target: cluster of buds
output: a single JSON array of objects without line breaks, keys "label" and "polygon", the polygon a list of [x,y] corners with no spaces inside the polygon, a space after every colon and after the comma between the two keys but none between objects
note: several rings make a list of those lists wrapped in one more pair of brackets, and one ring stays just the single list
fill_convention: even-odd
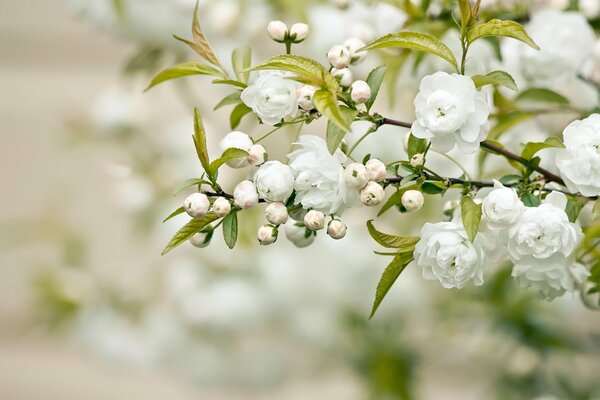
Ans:
[{"label": "cluster of buds", "polygon": [[227,162],[227,165],[235,169],[243,168],[249,166],[259,166],[266,162],[268,158],[266,150],[261,144],[255,144],[250,136],[243,132],[237,131],[232,131],[225,136],[219,143],[219,147],[222,153],[232,148],[239,149],[247,152],[248,156],[244,158],[235,159]]},{"label": "cluster of buds", "polygon": [[366,52],[359,52],[358,50],[364,47],[365,43],[361,40],[357,38],[349,38],[342,44],[338,44],[331,47],[327,53],[327,57],[331,65],[337,69],[342,69],[347,67],[352,64],[355,65],[363,61],[366,55]]},{"label": "cluster of buds", "polygon": [[268,23],[267,29],[269,36],[275,41],[279,43],[300,43],[306,39],[309,33],[309,28],[307,24],[301,23],[294,23],[290,29],[283,21],[275,20]]},{"label": "cluster of buds", "polygon": [[277,239],[279,226],[285,224],[288,220],[288,214],[287,207],[281,202],[270,202],[265,209],[265,215],[266,219],[269,223],[262,226],[258,229],[257,238],[261,245],[268,245],[274,243]]},{"label": "cluster of buds", "polygon": [[384,163],[377,159],[369,159],[365,165],[356,162],[348,165],[344,170],[344,182],[348,187],[359,191],[360,199],[363,204],[369,206],[374,206],[379,204],[384,198],[384,190],[380,183],[385,178],[386,172],[386,167]]},{"label": "cluster of buds", "polygon": [[[325,216],[322,212],[315,210],[311,210],[306,213],[304,220],[304,225],[308,230],[317,232],[316,231],[324,229],[325,225]],[[327,234],[332,238],[338,240],[343,238],[346,234],[347,228],[345,224],[338,219],[332,217],[331,221],[327,224]]]},{"label": "cluster of buds", "polygon": [[[231,211],[231,202],[224,197],[217,197],[213,202],[211,207],[210,201],[207,195],[203,193],[193,193],[184,200],[183,207],[184,211],[192,218],[202,218],[211,210],[217,217],[222,218],[229,214]],[[190,243],[196,247],[202,248],[208,246],[212,237],[212,230],[204,230],[197,233],[190,239]]]}]

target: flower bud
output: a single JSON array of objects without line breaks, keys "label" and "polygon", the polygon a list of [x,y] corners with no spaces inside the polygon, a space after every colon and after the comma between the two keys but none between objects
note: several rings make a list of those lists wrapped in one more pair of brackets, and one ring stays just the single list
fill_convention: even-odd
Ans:
[{"label": "flower bud", "polygon": [[363,204],[367,206],[374,206],[379,204],[383,200],[385,195],[383,187],[379,184],[375,182],[371,181],[360,191],[360,199]]},{"label": "flower bud", "polygon": [[387,171],[385,164],[381,161],[377,159],[369,159],[365,165],[369,176],[369,180],[377,182],[381,182],[385,177]]},{"label": "flower bud", "polygon": [[208,211],[210,207],[210,203],[208,198],[205,194],[201,193],[193,193],[184,200],[183,207],[187,214],[193,218],[201,218],[205,216]]},{"label": "flower bud", "polygon": [[586,18],[590,20],[598,18],[600,15],[600,2],[597,0],[579,0],[579,8],[581,12]]},{"label": "flower bud", "polygon": [[351,58],[351,54],[349,50],[345,47],[341,45],[335,45],[330,48],[327,54],[328,59],[330,63],[333,67],[337,69],[341,69],[346,67],[350,64]]},{"label": "flower bud", "polygon": [[235,188],[233,193],[234,199],[234,203],[239,207],[243,209],[250,208],[254,206],[258,203],[258,193],[255,185],[252,181],[246,180],[239,183]]},{"label": "flower bud", "polygon": [[258,144],[254,144],[256,145],[252,145],[248,151],[248,159],[247,157],[248,163],[252,166],[258,166],[264,163],[268,158],[266,150],[263,145]]},{"label": "flower bud", "polygon": [[[242,132],[238,131],[234,131],[227,134],[219,143],[219,147],[222,153],[231,148],[235,148],[243,150],[248,152],[253,144],[252,139],[246,134]],[[233,168],[242,168],[248,165],[248,158],[241,158],[228,161],[227,165]]]},{"label": "flower bud", "polygon": [[265,215],[268,222],[274,225],[281,225],[285,223],[288,219],[288,212],[286,207],[283,203],[279,202],[274,202],[267,205],[265,209]]},{"label": "flower bud", "polygon": [[370,99],[371,95],[371,90],[367,82],[361,80],[357,80],[352,84],[351,89],[351,99],[357,104],[362,104],[366,102]]},{"label": "flower bud", "polygon": [[200,248],[204,248],[208,246],[212,237],[212,232],[206,232],[202,231],[195,234],[189,239],[190,243],[194,246]]},{"label": "flower bud", "polygon": [[315,210],[310,210],[304,218],[304,223],[307,228],[314,231],[323,229],[324,227],[325,217],[323,213],[319,211]]},{"label": "flower bud", "polygon": [[346,234],[347,228],[345,224],[339,220],[335,219],[334,219],[329,222],[327,229],[327,232],[330,237],[337,240],[343,238]]},{"label": "flower bud", "polygon": [[297,92],[298,103],[299,107],[306,111],[310,111],[310,110],[314,109],[313,97],[316,90],[318,89],[313,86],[307,85],[302,85]]},{"label": "flower bud", "polygon": [[292,171],[288,165],[284,164],[276,160],[265,162],[255,173],[254,180],[258,193],[262,199],[271,202],[286,202],[293,192],[294,188],[294,176]]},{"label": "flower bud", "polygon": [[269,36],[274,40],[278,42],[282,42],[285,40],[288,30],[287,26],[283,21],[275,20],[268,23],[267,29]]},{"label": "flower bud", "polygon": [[353,37],[346,40],[343,44],[350,51],[351,55],[351,64],[358,64],[363,61],[367,54],[367,52],[356,52],[360,49],[366,45],[361,39]]},{"label": "flower bud", "polygon": [[303,248],[308,246],[314,242],[315,238],[315,233],[309,230],[303,225],[291,219],[290,218],[284,227],[286,236],[288,240],[292,242],[295,246],[299,248]]},{"label": "flower bud", "polygon": [[350,187],[354,189],[362,189],[366,185],[369,180],[369,174],[366,168],[363,164],[359,163],[350,163],[344,170],[344,180],[346,184]]},{"label": "flower bud", "polygon": [[424,203],[424,199],[423,195],[420,191],[416,190],[407,190],[402,196],[401,200],[402,204],[407,211],[410,212],[418,211],[422,207]]},{"label": "flower bud", "polygon": [[307,37],[309,33],[309,27],[307,24],[301,23],[297,23],[293,24],[290,30],[290,36],[294,43],[299,43],[305,40]]},{"label": "flower bud", "polygon": [[416,168],[417,167],[423,166],[425,161],[424,156],[422,153],[417,153],[412,156],[410,160],[410,165]]},{"label": "flower bud", "polygon": [[332,68],[331,73],[338,81],[340,85],[344,87],[348,87],[352,84],[353,78],[353,74],[350,69],[346,68],[340,69]]},{"label": "flower bud", "polygon": [[269,245],[273,243],[277,240],[278,235],[278,231],[276,227],[272,225],[262,225],[258,230],[257,235],[258,242],[259,240],[260,245]]},{"label": "flower bud", "polygon": [[212,211],[220,218],[224,217],[230,213],[231,209],[231,204],[229,200],[223,197],[218,197],[213,203],[212,207]]}]

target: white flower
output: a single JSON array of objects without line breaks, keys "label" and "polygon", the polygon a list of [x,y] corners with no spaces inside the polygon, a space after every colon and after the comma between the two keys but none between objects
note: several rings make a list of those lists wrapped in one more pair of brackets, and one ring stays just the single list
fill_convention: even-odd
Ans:
[{"label": "white flower", "polygon": [[270,202],[286,202],[292,193],[294,188],[294,175],[289,166],[275,160],[266,162],[259,167],[254,176],[254,180],[258,192],[261,198]]},{"label": "white flower", "polygon": [[437,280],[446,288],[461,288],[471,281],[478,286],[483,285],[483,269],[487,264],[486,252],[493,248],[493,241],[483,233],[478,233],[474,242],[470,241],[466,232],[461,224],[450,222],[440,222],[434,224],[426,223],[421,230],[420,239],[415,248],[413,263],[422,269],[423,277],[428,280]]},{"label": "white flower", "polygon": [[187,214],[193,218],[201,218],[205,216],[208,211],[210,207],[210,203],[208,198],[205,194],[201,193],[193,193],[184,200],[183,207]]},{"label": "white flower", "polygon": [[257,204],[259,200],[257,190],[255,185],[252,181],[246,180],[239,183],[234,189],[233,195],[234,199],[234,203],[239,207],[243,209],[251,208]]},{"label": "white flower", "polygon": [[217,217],[221,218],[229,214],[231,210],[231,204],[229,200],[223,197],[218,197],[213,203],[212,208],[213,212],[217,215]]},{"label": "white flower", "polygon": [[301,23],[296,23],[294,24],[293,24],[290,30],[290,35],[294,42],[295,43],[299,43],[305,40],[307,37],[309,33],[309,27],[307,24]]},{"label": "white flower", "polygon": [[327,54],[328,59],[330,63],[333,67],[337,69],[341,69],[345,68],[350,64],[352,57],[350,50],[342,45],[333,45],[329,50]]},{"label": "white flower", "polygon": [[346,157],[339,149],[332,155],[329,151],[325,142],[322,138],[312,135],[302,135],[297,143],[301,148],[289,154],[289,165],[295,176],[294,188],[296,191],[295,204],[302,204],[303,208],[320,210],[326,214],[334,214],[347,207],[351,207],[359,204],[358,194],[345,184],[342,164],[346,161]]},{"label": "white flower", "polygon": [[261,246],[262,245],[269,245],[273,243],[277,240],[278,235],[278,231],[276,227],[267,224],[260,227],[257,232],[257,238]]},{"label": "white flower", "polygon": [[306,111],[310,111],[310,110],[314,109],[313,96],[317,89],[316,87],[308,85],[302,85],[298,90],[297,94],[298,98],[298,103],[299,107]]},{"label": "white flower", "polygon": [[[227,134],[219,143],[219,147],[222,153],[231,148],[235,148],[243,150],[248,152],[252,146],[253,142],[251,138],[246,134],[242,132],[238,131],[234,131]],[[226,164],[233,168],[242,168],[248,165],[248,158],[239,158],[241,159],[230,160]]]},{"label": "white flower", "polygon": [[356,162],[348,165],[344,170],[344,180],[347,186],[354,189],[361,189],[366,186],[366,185],[369,180],[369,174],[366,167],[360,163]]},{"label": "white flower", "polygon": [[565,130],[563,134],[565,149],[558,150],[556,157],[556,163],[561,173],[562,177],[569,189],[574,192],[579,192],[585,196],[594,196],[600,194],[600,114],[594,114],[583,120],[577,120],[570,124]]},{"label": "white flower", "polygon": [[291,218],[284,226],[286,236],[288,240],[292,242],[295,246],[299,248],[303,248],[308,246],[314,242],[315,236],[313,232],[309,230],[301,223],[297,222]]},{"label": "white flower", "polygon": [[284,22],[277,20],[269,22],[267,27],[267,31],[270,37],[274,40],[280,42],[284,41],[288,31],[288,27]]},{"label": "white flower", "polygon": [[208,246],[212,237],[212,233],[210,232],[198,232],[193,235],[189,240],[192,245],[199,248],[204,248]]},{"label": "white flower", "polygon": [[322,212],[315,210],[311,210],[304,216],[304,223],[307,228],[314,231],[323,229],[325,220],[325,216]]},{"label": "white flower", "polygon": [[280,71],[259,71],[258,76],[251,85],[244,89],[241,95],[242,101],[256,113],[265,124],[274,125],[278,123],[287,116],[295,116],[298,108],[296,91],[299,85],[298,83],[285,78],[286,75]]},{"label": "white flower", "polygon": [[508,227],[517,222],[525,208],[514,189],[504,187],[500,182],[494,180],[494,185],[495,189],[490,192],[485,198],[482,203],[482,213],[489,228],[494,229],[503,229]]},{"label": "white flower", "polygon": [[558,256],[548,258],[544,263],[533,264],[531,263],[516,263],[513,268],[512,275],[517,281],[521,288],[531,288],[536,290],[541,298],[547,300],[551,300],[562,295],[567,291],[573,291],[586,280],[590,273],[582,264],[574,263],[571,259]]},{"label": "white flower", "polygon": [[343,44],[350,51],[351,55],[351,64],[358,64],[363,61],[367,54],[367,51],[361,52],[356,51],[366,46],[365,42],[358,38],[353,37],[346,40]]},{"label": "white flower", "polygon": [[592,55],[595,39],[594,32],[582,15],[575,12],[562,12],[545,9],[533,14],[530,22],[527,26],[527,31],[540,48],[539,51],[515,40],[505,40],[502,44],[502,51],[503,59],[509,72],[516,78],[520,88],[524,86],[522,81],[532,86],[549,86],[575,77],[586,59]]},{"label": "white flower", "polygon": [[265,214],[267,221],[274,225],[281,225],[285,223],[288,219],[288,212],[286,207],[283,203],[279,202],[273,202],[269,203],[265,209]]},{"label": "white flower", "polygon": [[408,190],[402,195],[401,200],[402,204],[408,212],[412,212],[420,210],[424,204],[424,196],[420,191],[416,190]]},{"label": "white flower", "polygon": [[600,16],[600,2],[597,0],[579,0],[579,8],[581,12],[586,18],[590,19],[594,19]]},{"label": "white flower", "polygon": [[366,162],[365,166],[367,170],[369,176],[369,180],[377,182],[382,182],[385,177],[387,170],[385,164],[381,161],[377,159],[370,159]]},{"label": "white flower", "polygon": [[366,102],[370,99],[371,95],[371,89],[366,81],[358,80],[352,83],[351,90],[351,99],[357,104],[362,104]]},{"label": "white flower", "polygon": [[489,106],[482,96],[477,90],[472,80],[468,77],[456,74],[450,74],[443,72],[438,72],[426,77],[421,81],[419,92],[414,101],[416,120],[412,126],[412,132],[414,136],[424,139],[431,139],[432,147],[436,150],[442,152],[449,152],[456,144],[463,152],[472,153],[479,149],[479,143],[485,139],[487,133],[485,127],[489,113]]},{"label": "white flower", "polygon": [[411,166],[416,168],[417,167],[423,166],[425,161],[424,155],[421,153],[417,153],[412,156],[410,160],[410,164]]},{"label": "white flower", "polygon": [[360,200],[364,205],[369,206],[375,206],[382,202],[385,195],[383,187],[378,183],[371,181],[369,181],[365,187],[359,191]]},{"label": "white flower", "polygon": [[345,87],[349,87],[352,83],[353,79],[353,75],[352,71],[348,68],[344,68],[340,69],[332,68],[330,73],[334,76],[341,86]]},{"label": "white flower", "polygon": [[334,219],[329,222],[327,229],[327,232],[330,237],[337,240],[341,239],[346,236],[347,228],[345,224],[339,220],[335,219]]},{"label": "white flower", "polygon": [[250,147],[248,151],[248,155],[247,159],[249,164],[253,166],[258,166],[264,163],[267,159],[267,154],[266,149],[261,144],[255,144]]}]

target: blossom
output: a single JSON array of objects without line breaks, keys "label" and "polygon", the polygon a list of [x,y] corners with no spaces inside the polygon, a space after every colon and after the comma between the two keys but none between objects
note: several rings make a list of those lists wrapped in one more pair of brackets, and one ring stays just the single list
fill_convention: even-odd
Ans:
[{"label": "blossom", "polygon": [[213,203],[212,208],[213,212],[220,218],[224,217],[230,213],[231,209],[231,204],[229,200],[223,197],[217,197]]},{"label": "blossom", "polygon": [[362,104],[366,102],[370,99],[371,95],[371,89],[367,82],[360,80],[356,80],[351,86],[351,99],[357,104]]},{"label": "blossom", "polygon": [[[235,148],[243,150],[248,152],[253,145],[252,139],[246,134],[242,132],[238,131],[232,131],[225,136],[219,143],[219,147],[222,153],[231,148]],[[248,157],[245,158],[235,159],[227,162],[227,166],[228,165],[233,168],[242,168],[248,165]]]},{"label": "blossom", "polygon": [[304,223],[307,228],[314,231],[323,229],[325,220],[325,216],[322,212],[315,210],[311,210],[304,216]]},{"label": "blossom", "polygon": [[480,142],[484,140],[487,134],[485,127],[489,113],[489,107],[482,94],[478,92],[472,80],[468,77],[456,74],[450,74],[440,71],[426,77],[421,81],[419,92],[414,101],[416,120],[413,124],[411,129],[414,136],[425,139],[431,139],[432,146],[436,151],[446,152],[451,150],[456,144],[463,152],[472,153],[478,150]]},{"label": "blossom", "polygon": [[293,39],[294,43],[299,43],[305,40],[307,37],[309,33],[309,27],[307,24],[301,23],[294,23],[290,29],[289,33],[291,38]]},{"label": "blossom", "polygon": [[415,247],[413,263],[422,269],[424,279],[431,280],[437,280],[446,288],[462,288],[471,281],[478,286],[483,285],[483,269],[488,260],[486,253],[494,247],[493,240],[484,233],[478,233],[474,242],[470,241],[464,228],[461,224],[453,222],[441,222],[437,223],[426,223],[422,228],[420,234],[421,238]]},{"label": "blossom", "polygon": [[574,291],[578,285],[582,284],[590,274],[588,270],[581,264],[575,263],[568,258],[560,257],[551,257],[543,263],[536,264],[526,263],[517,263],[513,268],[512,275],[517,281],[521,288],[531,288],[536,290],[541,298],[547,300],[551,300],[562,295],[567,291]]},{"label": "blossom", "polygon": [[369,181],[364,188],[359,191],[360,200],[364,205],[369,206],[375,206],[382,202],[385,195],[383,187],[378,183],[373,181]]},{"label": "blossom", "polygon": [[286,74],[281,71],[259,71],[258,76],[251,85],[244,89],[241,95],[241,100],[256,113],[265,124],[274,125],[278,123],[287,116],[295,116],[298,109],[297,94],[298,83],[285,78]]},{"label": "blossom", "polygon": [[565,130],[563,134],[566,149],[561,149],[557,152],[556,159],[556,163],[567,186],[572,191],[578,191],[585,196],[594,196],[600,194],[600,114],[594,114],[583,120],[577,120],[570,124]]},{"label": "blossom", "polygon": [[333,45],[329,50],[327,54],[327,58],[332,66],[337,69],[342,69],[347,67],[350,63],[352,59],[352,52],[347,48],[341,45]]},{"label": "blossom", "polygon": [[519,198],[515,190],[510,188],[504,187],[499,181],[494,181],[494,185],[495,189],[490,192],[482,202],[482,213],[489,228],[494,229],[501,229],[506,228],[517,222],[525,207]]},{"label": "blossom", "polygon": [[187,214],[193,218],[202,218],[208,211],[210,207],[210,203],[208,198],[205,194],[201,193],[193,193],[184,200],[183,207]]},{"label": "blossom", "polygon": [[303,85],[299,87],[297,93],[298,99],[298,103],[299,107],[306,111],[309,111],[315,108],[314,104],[313,99],[315,91],[316,93],[317,88],[313,86],[309,85]]},{"label": "blossom", "polygon": [[365,165],[369,176],[369,180],[377,182],[382,182],[385,177],[387,171],[386,167],[384,163],[378,159],[373,158],[368,160]]},{"label": "blossom", "polygon": [[252,181],[244,180],[236,185],[233,193],[234,203],[239,207],[243,209],[250,208],[258,204],[258,199],[259,201],[257,190],[255,185]]},{"label": "blossom", "polygon": [[257,232],[257,238],[261,246],[262,245],[269,245],[273,243],[277,240],[278,235],[278,231],[276,227],[272,225],[267,224],[260,227]]},{"label": "blossom", "polygon": [[254,144],[249,148],[247,160],[250,165],[254,166],[258,166],[262,164],[267,160],[268,156],[266,149],[262,145],[258,144]]},{"label": "blossom", "polygon": [[194,246],[199,248],[203,248],[207,247],[210,243],[212,237],[212,233],[210,232],[196,232],[189,240],[189,242]]},{"label": "blossom", "polygon": [[289,154],[289,165],[295,177],[294,188],[296,192],[294,203],[300,204],[305,208],[319,210],[326,214],[336,213],[345,208],[360,204],[357,191],[350,188],[345,184],[342,163],[346,162],[346,157],[338,148],[333,155],[328,151],[326,143],[322,138],[312,135],[302,135],[297,143],[301,148]]},{"label": "blossom", "polygon": [[280,225],[285,223],[288,219],[288,212],[286,207],[283,203],[279,202],[273,202],[269,203],[265,209],[265,216],[268,222],[274,225]]},{"label": "blossom", "polygon": [[327,234],[332,238],[337,240],[341,239],[346,236],[347,229],[346,225],[341,221],[337,219],[332,219],[329,223],[327,227]]},{"label": "blossom", "polygon": [[267,161],[259,167],[254,176],[254,181],[260,197],[269,202],[286,202],[292,193],[294,188],[294,175],[289,167],[279,161]]},{"label": "blossom", "polygon": [[357,189],[361,189],[366,186],[366,185],[369,180],[369,173],[366,167],[361,163],[355,162],[346,166],[344,170],[344,180],[347,185],[352,188]]},{"label": "blossom", "polygon": [[278,20],[273,20],[275,21],[270,21],[267,27],[267,31],[270,37],[274,40],[280,42],[284,41],[285,38],[288,33],[288,29],[287,25],[283,22]]},{"label": "blossom", "polygon": [[424,197],[420,190],[408,190],[401,196],[401,202],[404,207],[408,212],[412,212],[417,211],[423,207],[424,203]]}]

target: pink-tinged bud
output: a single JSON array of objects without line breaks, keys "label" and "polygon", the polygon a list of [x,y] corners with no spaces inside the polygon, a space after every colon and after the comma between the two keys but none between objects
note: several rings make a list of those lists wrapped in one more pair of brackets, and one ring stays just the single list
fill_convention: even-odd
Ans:
[{"label": "pink-tinged bud", "polygon": [[343,238],[346,235],[347,229],[346,225],[339,220],[335,219],[331,221],[330,221],[328,225],[327,230],[328,235],[334,239],[338,240]]},{"label": "pink-tinged bud", "polygon": [[310,210],[304,218],[304,223],[307,228],[314,231],[323,229],[324,227],[325,217],[323,213],[319,211],[315,210]]},{"label": "pink-tinged bud", "polygon": [[330,63],[334,68],[339,69],[346,68],[350,63],[352,57],[350,51],[345,47],[341,45],[335,45],[330,48],[327,54],[328,59]]},{"label": "pink-tinged bud", "polygon": [[201,218],[205,216],[208,211],[210,207],[210,203],[208,198],[205,194],[201,193],[193,193],[184,200],[183,207],[187,214],[193,218]]},{"label": "pink-tinged bud", "polygon": [[369,180],[369,176],[368,172],[366,168],[363,164],[359,163],[350,163],[344,170],[344,180],[347,185],[352,188],[357,190],[362,189],[366,185]]},{"label": "pink-tinged bud", "polygon": [[374,206],[379,204],[384,198],[385,193],[383,187],[379,184],[375,182],[371,181],[360,191],[360,199],[363,204],[367,206]]},{"label": "pink-tinged bud", "polygon": [[365,165],[366,168],[369,175],[369,180],[377,182],[382,182],[385,177],[387,170],[385,164],[381,161],[377,159],[369,159]]},{"label": "pink-tinged bud", "polygon": [[252,181],[246,180],[239,183],[235,188],[233,193],[234,199],[235,204],[239,207],[243,209],[250,208],[258,204],[258,193],[255,185]]},{"label": "pink-tinged bud", "polygon": [[331,73],[338,81],[340,85],[344,87],[348,87],[352,84],[353,80],[353,74],[349,68],[338,69],[334,68],[331,71]]},{"label": "pink-tinged bud", "polygon": [[353,101],[357,104],[362,104],[366,102],[370,99],[371,95],[371,89],[366,81],[357,80],[352,84],[351,89],[351,97]]},{"label": "pink-tinged bud", "polygon": [[231,209],[231,204],[229,200],[223,197],[219,197],[213,202],[212,211],[220,218],[224,217],[230,213]]},{"label": "pink-tinged bud", "polygon": [[298,103],[299,107],[306,111],[309,111],[315,108],[314,107],[313,96],[317,89],[316,87],[308,85],[303,85],[298,89],[297,93]]},{"label": "pink-tinged bud", "polygon": [[248,151],[248,159],[247,157],[248,163],[252,166],[258,166],[264,163],[268,158],[266,150],[263,145],[258,144],[254,144],[256,145],[252,145]]},{"label": "pink-tinged bud", "polygon": [[401,200],[402,204],[407,211],[410,212],[419,211],[417,210],[421,209],[424,203],[424,196],[420,191],[416,190],[407,190],[402,196]]},{"label": "pink-tinged bud", "polygon": [[267,205],[265,209],[265,214],[267,221],[274,225],[281,225],[285,223],[288,219],[288,212],[286,207],[283,203],[279,202],[274,202]]},{"label": "pink-tinged bud", "polygon": [[351,55],[351,64],[358,64],[363,61],[367,54],[367,51],[359,52],[357,51],[362,48],[366,45],[361,39],[353,37],[355,38],[349,38],[342,44],[350,51]]},{"label": "pink-tinged bud", "polygon": [[262,225],[258,230],[257,235],[258,242],[259,240],[260,245],[269,245],[273,243],[277,240],[278,235],[278,231],[276,227],[272,225]]},{"label": "pink-tinged bud", "polygon": [[290,37],[292,38],[294,43],[299,43],[305,40],[307,37],[309,33],[309,27],[307,24],[301,23],[296,23],[294,24],[293,24],[290,30]]},{"label": "pink-tinged bud", "polygon": [[288,32],[287,26],[283,21],[275,20],[268,23],[267,29],[269,36],[274,40],[278,42],[283,42],[285,39]]}]

